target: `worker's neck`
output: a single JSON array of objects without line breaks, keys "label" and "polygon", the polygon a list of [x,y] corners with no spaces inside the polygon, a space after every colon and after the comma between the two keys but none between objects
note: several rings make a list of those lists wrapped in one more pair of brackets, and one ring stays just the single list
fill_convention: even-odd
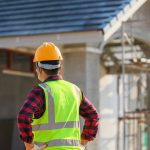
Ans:
[{"label": "worker's neck", "polygon": [[43,82],[49,78],[50,76],[54,76],[59,74],[49,74],[49,75],[45,73],[41,76],[41,81]]}]

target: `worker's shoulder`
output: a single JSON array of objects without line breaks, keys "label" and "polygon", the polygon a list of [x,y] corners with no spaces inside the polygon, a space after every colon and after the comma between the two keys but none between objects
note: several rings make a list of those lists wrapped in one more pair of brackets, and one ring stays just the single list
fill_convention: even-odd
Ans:
[{"label": "worker's shoulder", "polygon": [[81,88],[77,85],[69,81],[65,80],[64,79],[65,82],[75,87],[76,88],[80,89]]},{"label": "worker's shoulder", "polygon": [[39,95],[43,96],[43,92],[44,93],[42,88],[37,85],[33,86],[30,90],[29,89],[28,96],[34,97],[35,96],[41,96]]},{"label": "worker's shoulder", "polygon": [[40,84],[33,86],[32,90],[30,91],[35,92],[42,92],[44,90],[38,85]]}]

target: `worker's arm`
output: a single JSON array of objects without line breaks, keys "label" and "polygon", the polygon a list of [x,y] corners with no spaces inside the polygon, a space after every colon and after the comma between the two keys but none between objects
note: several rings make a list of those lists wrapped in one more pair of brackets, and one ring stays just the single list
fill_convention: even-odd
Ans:
[{"label": "worker's arm", "polygon": [[94,140],[94,139],[96,136],[98,130],[99,120],[99,115],[97,111],[96,110],[96,109],[92,103],[91,103],[83,94],[82,99],[80,106],[80,116],[82,116],[85,120],[84,127],[83,125],[83,130],[81,136],[81,144],[84,145],[85,145],[90,141]]},{"label": "worker's arm", "polygon": [[32,118],[33,114],[36,118],[38,118],[43,114],[44,110],[44,103],[43,98],[44,100],[44,95],[43,90],[39,87],[34,87],[29,94],[28,94],[26,99],[17,117],[18,121],[18,126],[20,137],[25,144],[25,146],[32,147],[33,137],[32,128],[31,124],[32,122]]},{"label": "worker's arm", "polygon": [[88,140],[81,137],[81,144],[83,145],[87,145],[87,144],[89,141]]},{"label": "worker's arm", "polygon": [[31,143],[31,144],[24,142],[26,150],[34,150],[34,144]]},{"label": "worker's arm", "polygon": [[26,150],[45,150],[43,149],[47,147],[47,144],[44,144],[40,147],[39,147],[34,144],[30,144],[25,142],[24,145],[25,143]]}]

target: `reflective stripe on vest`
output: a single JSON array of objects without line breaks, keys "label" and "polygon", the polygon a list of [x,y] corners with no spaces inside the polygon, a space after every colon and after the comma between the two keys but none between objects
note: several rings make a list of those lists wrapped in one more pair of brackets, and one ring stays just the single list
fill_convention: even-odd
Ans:
[{"label": "reflective stripe on vest", "polygon": [[[54,100],[52,96],[52,92],[50,86],[49,86],[45,83],[43,83],[39,85],[44,89],[46,89],[46,90],[48,97],[48,104],[47,102],[48,108],[48,114],[46,115],[50,116],[48,118],[48,123],[40,124],[33,124],[32,126],[32,130],[35,132],[39,132],[43,130],[49,130],[51,131],[64,128],[65,129],[70,128],[68,129],[78,128],[79,130],[80,126],[79,120],[77,121],[58,122],[55,122],[55,119]],[[51,141],[45,142],[49,145],[47,146],[79,146],[79,139],[56,139]],[[81,97],[81,91],[80,93],[78,88],[74,87],[78,101],[78,105],[80,105]],[[37,145],[41,145],[42,142],[38,141],[39,142],[35,141],[35,142]]]},{"label": "reflective stripe on vest", "polygon": [[[66,146],[70,146],[74,145],[75,146],[79,146],[80,142],[79,140],[69,140],[65,139],[67,140],[55,140],[47,142],[46,141],[47,146],[63,146],[61,145]],[[39,143],[35,142],[36,145],[41,146]]]},{"label": "reflective stripe on vest", "polygon": [[37,130],[47,130],[52,129],[67,128],[73,128],[71,127],[75,128],[79,128],[80,126],[79,121],[65,122],[63,122],[55,123],[54,107],[54,103],[51,93],[50,88],[47,84],[44,83],[40,84],[40,85],[46,89],[47,89],[49,101],[48,99],[48,106],[50,107],[48,113],[49,117],[50,115],[49,119],[49,123],[47,124],[42,124],[32,125],[32,130],[36,131]]}]

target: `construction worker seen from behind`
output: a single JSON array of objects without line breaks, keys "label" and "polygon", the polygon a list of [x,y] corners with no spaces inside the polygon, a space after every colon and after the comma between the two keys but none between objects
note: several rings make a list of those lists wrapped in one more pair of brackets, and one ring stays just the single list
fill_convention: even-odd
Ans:
[{"label": "construction worker seen from behind", "polygon": [[[63,79],[61,75],[61,63],[63,58],[59,49],[56,45],[52,43],[47,42],[39,46],[36,51],[34,57],[34,61],[36,69],[37,77],[41,81],[38,85],[34,86],[27,96],[19,112],[17,117],[18,121],[18,126],[20,137],[23,141],[27,150],[83,150],[89,142],[93,140],[96,136],[98,130],[99,120],[99,115],[93,105],[83,93],[78,86]],[[80,132],[80,124],[79,119],[81,115],[85,119],[84,126],[81,134]]]}]

